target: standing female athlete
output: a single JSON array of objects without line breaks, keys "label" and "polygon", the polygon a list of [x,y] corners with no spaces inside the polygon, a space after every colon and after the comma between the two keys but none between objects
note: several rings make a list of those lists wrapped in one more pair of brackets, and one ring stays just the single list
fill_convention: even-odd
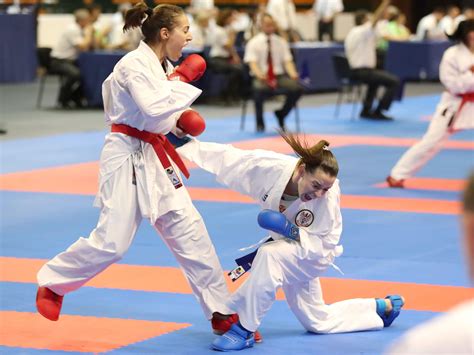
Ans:
[{"label": "standing female athlete", "polygon": [[176,61],[181,57],[183,47],[192,39],[187,18],[182,9],[172,5],[160,5],[152,9],[141,3],[127,11],[124,30],[140,26],[144,37],[138,48],[123,57],[102,85],[106,121],[112,128],[106,138],[100,161],[99,191],[95,203],[101,210],[97,226],[87,238],[80,238],[66,250],[45,264],[38,273],[37,309],[42,315],[51,320],[58,320],[64,295],[79,288],[110,265],[120,260],[131,245],[142,218],[148,218],[178,261],[207,318],[213,318],[213,327],[224,332],[230,325],[226,315],[231,313],[223,301],[229,296],[222,269],[202,219],[192,202],[179,174],[179,169],[186,175],[187,171],[179,156],[164,136],[176,127],[177,120],[199,95],[202,91],[184,82],[169,81],[167,77],[174,69],[169,60]]}]

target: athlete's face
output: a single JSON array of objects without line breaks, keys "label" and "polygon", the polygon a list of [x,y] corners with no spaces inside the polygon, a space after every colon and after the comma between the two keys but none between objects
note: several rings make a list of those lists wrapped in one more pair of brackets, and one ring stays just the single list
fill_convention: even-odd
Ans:
[{"label": "athlete's face", "polygon": [[186,15],[182,14],[177,20],[176,26],[170,31],[166,29],[162,29],[160,33],[162,37],[166,42],[165,46],[166,56],[172,61],[177,61],[181,57],[182,53],[182,49],[192,40],[192,36],[189,30],[190,27],[188,19]]},{"label": "athlete's face", "polygon": [[313,173],[310,173],[305,170],[305,165],[303,164],[298,167],[297,174],[299,175],[298,186],[298,195],[303,202],[311,201],[310,200],[324,196],[326,192],[330,189],[336,180],[336,177],[330,175],[318,167]]}]

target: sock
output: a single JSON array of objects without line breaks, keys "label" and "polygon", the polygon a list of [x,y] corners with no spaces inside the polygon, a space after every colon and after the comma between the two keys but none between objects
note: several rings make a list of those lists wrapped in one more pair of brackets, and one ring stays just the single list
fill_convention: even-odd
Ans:
[{"label": "sock", "polygon": [[375,298],[376,304],[376,311],[378,315],[382,318],[385,316],[386,306],[385,299],[383,299],[377,298],[376,300]]}]

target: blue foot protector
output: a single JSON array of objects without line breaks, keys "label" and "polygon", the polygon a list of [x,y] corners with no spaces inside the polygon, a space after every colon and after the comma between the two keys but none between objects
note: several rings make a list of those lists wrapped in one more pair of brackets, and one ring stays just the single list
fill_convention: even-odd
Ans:
[{"label": "blue foot protector", "polygon": [[377,305],[377,312],[382,319],[385,327],[389,327],[392,323],[399,315],[402,308],[404,304],[402,297],[398,295],[390,295],[385,298],[386,299],[389,299],[392,305],[392,310],[387,315],[385,312],[385,300],[383,299],[376,299]]},{"label": "blue foot protector", "polygon": [[254,337],[254,333],[248,331],[243,328],[238,324],[233,324],[229,330],[221,336],[215,339],[212,344],[212,349],[220,351],[232,351],[241,350],[252,347],[255,343]]},{"label": "blue foot protector", "polygon": [[190,137],[186,136],[182,138],[178,138],[177,136],[170,132],[171,133],[166,134],[166,137],[172,145],[176,148],[178,148],[189,142],[191,139]]}]

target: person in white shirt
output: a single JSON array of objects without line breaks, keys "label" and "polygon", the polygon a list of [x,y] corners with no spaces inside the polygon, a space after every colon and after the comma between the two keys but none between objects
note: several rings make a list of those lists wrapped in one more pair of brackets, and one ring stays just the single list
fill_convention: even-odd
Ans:
[{"label": "person in white shirt", "polygon": [[140,28],[135,28],[124,32],[123,28],[125,24],[125,16],[127,11],[133,7],[128,3],[123,3],[118,7],[118,11],[114,15],[111,20],[107,25],[103,25],[95,37],[95,48],[110,50],[119,50],[130,51],[137,48],[142,38]]},{"label": "person in white shirt", "polygon": [[194,20],[190,28],[193,37],[192,46],[195,49],[203,51],[205,46],[211,45],[211,34],[210,21],[213,15],[207,11],[201,10],[194,16]]},{"label": "person in white shirt", "polygon": [[318,19],[318,35],[319,41],[323,41],[327,36],[330,41],[334,40],[333,33],[334,18],[337,14],[342,12],[344,10],[343,1],[341,0],[315,0],[313,5],[313,9]]},{"label": "person in white shirt", "polygon": [[461,22],[456,31],[449,37],[458,43],[447,49],[444,54],[439,69],[440,79],[445,88],[435,113],[424,136],[403,155],[392,169],[386,180],[390,187],[403,188],[405,180],[410,178],[428,162],[442,148],[442,143],[450,137],[456,131],[474,128],[474,19]]},{"label": "person in white shirt", "polygon": [[50,71],[59,74],[63,77],[58,97],[58,102],[61,107],[66,108],[70,108],[74,104],[79,107],[83,107],[83,101],[80,78],[80,71],[76,63],[79,53],[85,51],[89,51],[93,43],[93,30],[90,13],[85,9],[79,9],[74,12],[75,22],[67,27],[61,35],[58,42],[51,52],[51,56]]},{"label": "person in white shirt", "polygon": [[[275,22],[270,14],[264,14],[262,17],[261,26],[262,32],[253,37],[247,44],[245,50],[244,60],[248,65],[252,76],[253,96],[255,104],[256,120],[256,128],[257,132],[263,132],[265,128],[263,117],[263,103],[266,97],[271,94],[273,90],[277,88],[282,91],[286,96],[285,102],[281,108],[275,112],[281,130],[285,130],[285,119],[288,114],[294,107],[302,94],[302,88],[298,81],[299,76],[292,57],[288,43],[285,39],[275,33],[276,29]],[[271,58],[272,69],[270,73],[269,54]]]},{"label": "person in white shirt", "polygon": [[293,0],[269,0],[267,4],[266,12],[270,14],[273,18],[278,26],[278,30],[285,39],[290,42],[294,42],[301,41],[301,36],[298,31],[298,24],[296,18],[296,8]]},{"label": "person in white shirt", "polygon": [[471,2],[471,4],[467,6],[463,7],[463,10],[461,14],[456,17],[454,22],[454,27],[457,28],[460,22],[470,19],[474,19],[474,3]]},{"label": "person in white shirt", "polygon": [[200,94],[201,90],[187,83],[176,80],[167,80],[174,70],[171,61],[176,62],[182,55],[182,49],[192,40],[186,15],[180,7],[162,4],[152,9],[143,3],[139,3],[126,13],[125,29],[141,27],[144,37],[138,48],[122,57],[102,86],[106,122],[111,128],[111,133],[107,134],[100,161],[99,188],[94,205],[101,208],[97,226],[87,238],[80,238],[65,251],[59,254],[42,266],[37,275],[39,287],[37,295],[37,309],[46,319],[58,320],[64,295],[76,290],[124,256],[132,243],[142,219],[146,218],[159,234],[179,263],[207,319],[212,319],[213,328],[222,332],[230,327],[230,310],[224,303],[229,296],[222,268],[201,216],[194,206],[179,174],[189,175],[179,155],[164,136],[171,131],[181,134],[175,123]]},{"label": "person in white shirt", "polygon": [[242,97],[244,69],[239,55],[235,46],[236,34],[232,27],[235,17],[234,9],[223,9],[217,14],[216,25],[213,29],[212,38],[212,43],[209,55],[209,68],[212,72],[227,74],[227,87],[221,96],[227,104],[232,104],[240,101]]},{"label": "person in white shirt", "polygon": [[[471,299],[456,306],[447,312],[438,316],[411,329],[390,345],[385,354],[388,355],[411,354],[450,354],[467,355],[474,354],[474,298]],[[474,171],[471,171],[463,194],[462,209],[462,216],[461,216],[463,236],[462,237],[463,251],[466,258],[468,271],[471,281],[474,282]]]},{"label": "person in white shirt", "polygon": [[[371,20],[368,12],[364,10],[357,11],[355,16],[356,26],[350,30],[345,40],[345,51],[351,70],[351,74],[353,78],[368,85],[360,115],[361,118],[380,120],[390,120],[393,119],[383,113],[390,108],[396,92],[400,83],[399,79],[393,75],[383,70],[376,69],[376,49],[377,37],[375,29],[376,24],[389,4],[390,0],[383,0],[375,12]],[[384,94],[380,99],[377,108],[373,109],[373,103],[379,86],[384,86]]]},{"label": "person in white shirt", "polygon": [[428,14],[419,21],[416,32],[416,37],[418,40],[435,39],[445,39],[446,37],[443,29],[441,25],[441,21],[445,14],[444,7],[435,7],[432,13]]},{"label": "person in white shirt", "polygon": [[455,32],[455,31],[457,27],[458,23],[456,23],[456,18],[461,14],[460,9],[458,6],[454,5],[450,5],[447,9],[446,15],[441,19],[440,25],[442,29],[446,34],[450,35]]}]

